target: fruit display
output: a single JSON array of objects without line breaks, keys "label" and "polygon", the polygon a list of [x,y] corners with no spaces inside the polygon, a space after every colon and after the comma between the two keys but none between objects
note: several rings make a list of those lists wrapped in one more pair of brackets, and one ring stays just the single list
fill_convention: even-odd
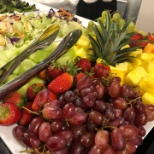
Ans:
[{"label": "fruit display", "polygon": [[[77,29],[82,30],[82,35],[75,44],[66,53],[56,60],[51,62],[47,67],[25,85],[16,91],[5,96],[0,105],[0,126],[13,126],[12,133],[16,141],[25,147],[21,152],[25,153],[40,154],[106,154],[110,153],[115,154],[135,154],[137,147],[141,145],[147,133],[145,127],[150,122],[154,121],[154,76],[153,72],[154,64],[154,35],[140,32],[135,25],[132,20],[126,21],[117,13],[111,15],[108,10],[102,12],[101,17],[95,22],[90,20],[87,27],[83,27],[80,21],[77,19],[68,11],[61,9],[57,12],[50,10],[47,15],[43,14],[35,17],[33,13],[22,16],[18,15],[18,20],[13,19],[13,24],[8,24],[14,30],[6,33],[6,27],[2,27],[5,33],[1,33],[1,38],[4,42],[1,46],[0,54],[4,55],[1,63],[1,68],[13,58],[20,54],[23,50],[51,24],[59,24],[59,32],[56,40],[46,48],[39,50],[24,60],[1,85],[2,86],[39,63],[53,52],[59,44],[59,40],[71,31]],[[21,24],[25,25],[19,31],[14,27],[20,27]],[[11,40],[15,40],[12,44]]]}]

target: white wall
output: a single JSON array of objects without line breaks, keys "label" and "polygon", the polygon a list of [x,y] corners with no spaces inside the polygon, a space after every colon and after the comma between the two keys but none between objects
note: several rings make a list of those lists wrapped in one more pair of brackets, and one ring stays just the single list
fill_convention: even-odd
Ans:
[{"label": "white wall", "polygon": [[149,32],[154,33],[154,0],[142,0],[142,3],[139,11],[138,18],[136,22],[136,24],[139,30],[140,30],[144,31],[148,33]]}]

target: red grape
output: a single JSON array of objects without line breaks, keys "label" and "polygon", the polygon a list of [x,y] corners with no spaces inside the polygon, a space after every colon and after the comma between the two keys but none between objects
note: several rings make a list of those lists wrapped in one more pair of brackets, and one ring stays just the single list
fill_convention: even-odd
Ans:
[{"label": "red grape", "polygon": [[108,145],[109,139],[109,132],[105,130],[98,130],[95,137],[95,145],[100,148],[104,148]]},{"label": "red grape", "polygon": [[50,137],[49,137],[46,142],[46,147],[51,151],[55,151],[64,149],[67,143],[66,142],[65,138],[63,136],[59,135],[54,135]]},{"label": "red grape", "polygon": [[44,121],[41,117],[35,117],[30,123],[28,127],[28,129],[29,131],[34,133],[37,134],[40,126]]},{"label": "red grape", "polygon": [[97,111],[92,111],[89,113],[89,117],[92,122],[97,125],[101,125],[102,124],[103,116],[102,114]]},{"label": "red grape", "polygon": [[43,122],[40,126],[38,131],[39,139],[44,142],[48,141],[47,140],[52,134],[51,126],[49,122]]},{"label": "red grape", "polygon": [[95,141],[95,134],[91,132],[87,132],[85,133],[81,136],[80,141],[84,147],[89,148],[94,145]]},{"label": "red grape", "polygon": [[126,147],[126,141],[120,129],[114,129],[113,131],[112,129],[111,136],[111,142],[112,146],[115,150],[120,151],[124,150]]},{"label": "red grape", "polygon": [[54,120],[63,118],[62,117],[62,112],[61,108],[56,106],[52,106],[48,105],[49,106],[44,106],[43,110],[42,108],[42,113],[43,117],[49,120]]},{"label": "red grape", "polygon": [[132,137],[137,135],[139,130],[138,129],[137,127],[131,124],[125,124],[123,125],[122,125],[118,128],[120,129],[122,133],[125,138],[132,138]]},{"label": "red grape", "polygon": [[66,118],[70,118],[73,114],[75,111],[75,105],[72,103],[67,103],[62,109],[63,117]]},{"label": "red grape", "polygon": [[17,126],[13,128],[12,133],[13,131],[13,136],[18,140],[20,141],[22,138],[22,136],[25,131],[26,130],[24,126],[21,126],[17,125]]}]

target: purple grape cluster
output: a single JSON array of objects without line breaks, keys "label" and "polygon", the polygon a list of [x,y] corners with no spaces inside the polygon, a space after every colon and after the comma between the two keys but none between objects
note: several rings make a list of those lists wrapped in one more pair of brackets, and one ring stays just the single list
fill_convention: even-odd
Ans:
[{"label": "purple grape cluster", "polygon": [[151,113],[150,110],[154,111],[154,107],[146,107],[142,102],[140,95],[134,88],[127,85],[120,86],[120,78],[114,77],[108,79],[94,78],[87,76],[83,76],[73,87],[73,88],[59,95],[57,100],[53,100],[45,103],[39,115],[35,116],[27,127],[17,126],[13,129],[13,133],[16,139],[31,149],[32,153],[36,154],[42,152],[43,154],[47,153],[56,154],[124,154],[122,153],[132,154],[136,152],[136,147],[142,144],[143,138],[146,134],[144,126],[148,121],[150,117],[148,117],[147,112]]}]

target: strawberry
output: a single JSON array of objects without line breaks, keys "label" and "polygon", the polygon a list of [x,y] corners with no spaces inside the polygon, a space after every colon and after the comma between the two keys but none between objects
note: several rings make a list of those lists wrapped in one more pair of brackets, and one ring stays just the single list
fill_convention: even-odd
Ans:
[{"label": "strawberry", "polygon": [[89,72],[91,68],[91,64],[89,60],[86,58],[83,58],[79,59],[76,63],[77,67],[82,69],[80,70],[83,72],[87,71],[88,72]]},{"label": "strawberry", "polygon": [[61,74],[64,73],[64,67],[63,69],[60,65],[56,65],[55,63],[50,65],[47,67],[47,74],[50,79],[51,80],[55,78]]},{"label": "strawberry", "polygon": [[104,65],[101,63],[97,63],[96,65],[95,63],[94,70],[94,76],[97,77],[102,78],[100,77],[105,77],[105,78],[109,76],[110,74],[110,67],[108,65]]},{"label": "strawberry", "polygon": [[[18,124],[24,126],[28,125],[33,118],[34,116],[31,112],[27,111],[30,110],[31,110],[32,102],[30,102],[26,104],[21,112],[21,116],[18,122]],[[25,109],[26,107],[28,110]]]},{"label": "strawberry", "polygon": [[23,107],[26,103],[25,97],[21,94],[17,92],[14,92],[12,93],[5,98],[4,97],[3,102],[7,102],[12,103],[17,106],[17,107],[22,108],[22,105]]},{"label": "strawberry", "polygon": [[74,76],[74,82],[77,83],[81,78],[85,76],[86,75],[82,72],[80,72]]},{"label": "strawberry", "polygon": [[145,39],[144,38],[142,34],[140,33],[136,33],[131,37],[129,45],[131,46],[135,46],[143,48],[147,45],[149,41]]},{"label": "strawberry", "polygon": [[29,101],[33,101],[37,94],[39,92],[43,89],[45,88],[44,84],[39,83],[35,83],[31,85],[30,85],[27,90],[27,98]]},{"label": "strawberry", "polygon": [[131,40],[143,40],[144,38],[142,34],[140,33],[135,33],[131,38]]},{"label": "strawberry", "polygon": [[152,41],[150,42],[154,43],[154,35],[149,33],[147,36],[147,40]]},{"label": "strawberry", "polygon": [[73,79],[72,75],[66,72],[62,74],[57,77],[50,82],[47,87],[49,90],[56,94],[59,94],[64,92],[68,90],[72,87],[73,83]]},{"label": "strawberry", "polygon": [[36,95],[36,96],[32,104],[32,110],[35,111],[39,111],[42,106],[45,106],[43,105],[52,100],[58,99],[57,98],[57,96],[46,88],[42,90]]},{"label": "strawberry", "polygon": [[21,114],[21,110],[15,105],[11,103],[7,102],[2,103],[4,104],[0,104],[0,125],[8,126],[13,124],[17,123],[20,118]]}]

